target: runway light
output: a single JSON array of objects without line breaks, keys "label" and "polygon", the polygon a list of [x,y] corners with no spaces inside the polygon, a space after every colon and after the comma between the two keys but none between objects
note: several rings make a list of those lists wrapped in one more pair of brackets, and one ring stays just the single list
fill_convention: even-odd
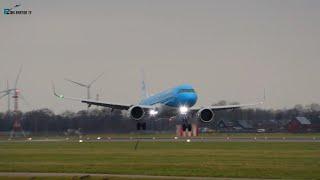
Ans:
[{"label": "runway light", "polygon": [[59,98],[64,98],[64,95],[59,95]]},{"label": "runway light", "polygon": [[149,112],[150,115],[153,116],[157,115],[158,113],[159,112],[153,109],[152,108]]},{"label": "runway light", "polygon": [[187,114],[188,110],[188,107],[184,106],[182,106],[179,108],[180,114]]},{"label": "runway light", "polygon": [[186,142],[191,142],[191,140],[189,139],[187,139]]},{"label": "runway light", "polygon": [[102,137],[97,137],[97,140],[100,140],[101,138]]},{"label": "runway light", "polygon": [[84,140],[79,140],[79,143],[82,143],[83,141]]}]

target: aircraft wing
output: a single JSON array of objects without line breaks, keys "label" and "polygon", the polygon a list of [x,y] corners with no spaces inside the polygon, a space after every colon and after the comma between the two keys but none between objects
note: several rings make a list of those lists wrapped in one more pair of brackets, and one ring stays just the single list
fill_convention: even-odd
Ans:
[{"label": "aircraft wing", "polygon": [[[211,109],[213,111],[225,110],[229,110],[230,108],[230,110],[239,109],[245,107],[255,106],[264,104],[266,98],[265,93],[265,89],[264,91],[263,100],[258,102],[245,104],[229,105],[224,105],[218,106],[220,105],[214,106],[205,107]],[[195,112],[201,109],[202,108],[193,108],[191,109],[194,113]]]},{"label": "aircraft wing", "polygon": [[[61,94],[57,94],[55,90],[54,85],[53,86],[53,91],[55,96],[61,99],[66,99],[70,100],[77,101],[87,104],[88,104],[88,106],[94,105],[98,106],[107,107],[113,109],[123,110],[127,110],[133,105],[125,104],[113,103],[101,101],[97,101],[88,99],[76,98],[71,97],[67,97]],[[146,109],[150,109],[153,107],[149,106],[141,106],[142,108]]]},{"label": "aircraft wing", "polygon": [[262,102],[253,103],[245,104],[233,105],[229,105],[215,106],[208,107],[211,108],[213,110],[223,110],[234,109],[238,109],[243,107],[247,107],[260,105],[264,103],[264,101],[260,101]]},{"label": "aircraft wing", "polygon": [[99,101],[87,100],[86,100],[81,100],[82,103],[85,103],[89,105],[89,106],[93,105],[107,107],[113,109],[123,110],[127,110],[132,106],[130,105],[119,104],[113,103]]},{"label": "aircraft wing", "polygon": [[[255,106],[260,105],[264,103],[264,101],[262,101],[260,102],[247,104],[231,105],[225,105],[217,106],[213,106],[205,107],[212,110],[213,111],[226,110],[230,110],[239,109],[245,107]],[[191,111],[196,112],[202,108],[192,108]]]}]

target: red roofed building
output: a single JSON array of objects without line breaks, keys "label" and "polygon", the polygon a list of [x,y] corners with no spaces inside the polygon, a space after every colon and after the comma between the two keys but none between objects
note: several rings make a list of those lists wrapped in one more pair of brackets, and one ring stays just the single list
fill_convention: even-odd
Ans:
[{"label": "red roofed building", "polygon": [[289,132],[307,132],[311,131],[311,124],[310,120],[309,120],[305,117],[296,117],[288,123],[287,126]]}]

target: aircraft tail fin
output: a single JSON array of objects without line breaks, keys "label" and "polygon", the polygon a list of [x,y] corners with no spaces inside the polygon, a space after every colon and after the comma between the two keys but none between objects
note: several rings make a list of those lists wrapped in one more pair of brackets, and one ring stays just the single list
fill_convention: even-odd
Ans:
[{"label": "aircraft tail fin", "polygon": [[141,70],[142,78],[142,88],[141,86],[142,90],[141,88],[142,92],[142,98],[146,98],[150,95],[148,95],[147,87],[145,81],[145,74],[143,69]]}]

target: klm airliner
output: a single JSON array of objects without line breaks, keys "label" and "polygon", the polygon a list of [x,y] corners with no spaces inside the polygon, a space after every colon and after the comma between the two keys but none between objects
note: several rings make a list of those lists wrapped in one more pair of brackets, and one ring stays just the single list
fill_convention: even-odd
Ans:
[{"label": "klm airliner", "polygon": [[88,99],[83,99],[67,97],[56,93],[54,86],[53,85],[54,95],[60,98],[65,99],[76,100],[88,104],[88,106],[94,105],[106,107],[113,109],[124,110],[128,110],[128,116],[132,119],[137,121],[137,128],[140,129],[140,127],[144,130],[146,126],[144,118],[145,120],[148,117],[166,118],[177,117],[183,125],[183,127],[187,127],[190,131],[190,124],[189,120],[196,119],[206,123],[210,122],[214,120],[215,112],[218,111],[232,109],[237,109],[242,107],[253,106],[263,104],[264,100],[259,102],[248,104],[231,105],[215,106],[211,106],[200,108],[196,108],[193,106],[197,103],[198,96],[196,92],[192,86],[188,84],[183,84],[151,96],[147,95],[145,84],[143,80],[142,85],[143,94],[144,98],[138,103],[136,104],[122,104],[99,101],[92,100]]}]

